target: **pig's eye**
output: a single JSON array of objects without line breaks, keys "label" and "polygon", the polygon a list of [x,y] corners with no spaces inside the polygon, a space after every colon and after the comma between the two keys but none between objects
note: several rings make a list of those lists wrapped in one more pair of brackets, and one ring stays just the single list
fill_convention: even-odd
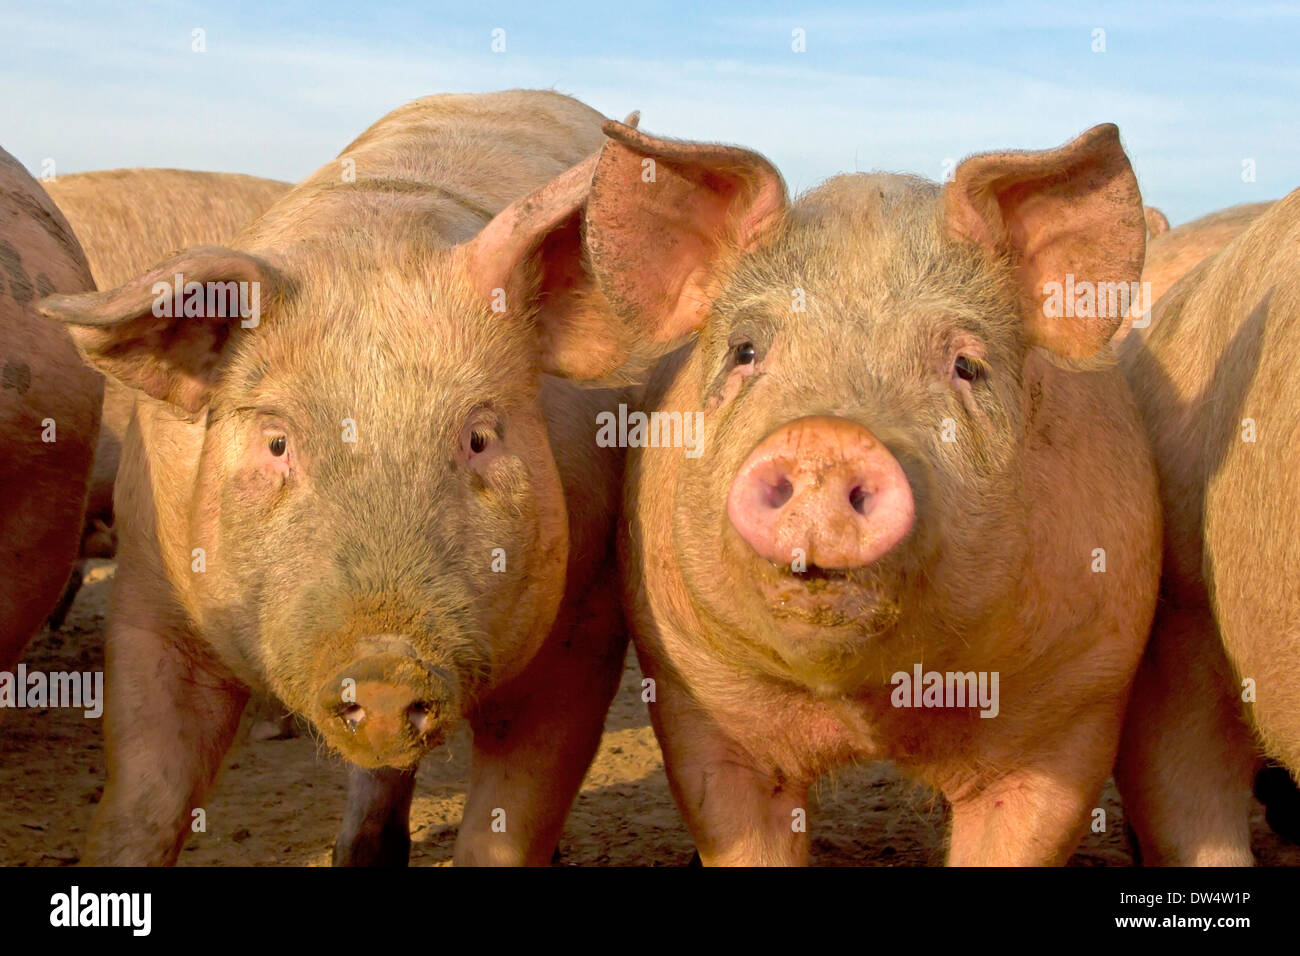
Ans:
[{"label": "pig's eye", "polygon": [[492,461],[503,451],[505,438],[502,425],[494,414],[486,411],[476,411],[462,428],[459,438],[461,460],[469,463],[476,468],[483,468]]},{"label": "pig's eye", "polygon": [[754,344],[748,341],[737,343],[733,348],[733,354],[735,365],[748,365],[754,363],[756,356],[756,350]]},{"label": "pig's eye", "polygon": [[272,455],[278,457],[283,456],[287,448],[287,440],[285,435],[277,435],[270,438],[268,442],[268,447]]},{"label": "pig's eye", "polygon": [[958,355],[954,362],[954,374],[959,378],[969,382],[973,382],[983,377],[984,371],[978,362],[964,355]]}]

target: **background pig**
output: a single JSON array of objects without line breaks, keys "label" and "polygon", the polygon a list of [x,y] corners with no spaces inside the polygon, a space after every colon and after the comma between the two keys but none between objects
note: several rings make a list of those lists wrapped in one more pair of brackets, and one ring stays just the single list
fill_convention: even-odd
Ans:
[{"label": "background pig", "polygon": [[1154,232],[1148,245],[1143,272],[1143,280],[1151,283],[1151,301],[1155,302],[1176,282],[1201,262],[1225,246],[1273,204],[1268,202],[1239,205],[1210,214],[1170,230],[1166,221],[1165,230]]},{"label": "background pig", "polygon": [[[86,858],[105,864],[173,862],[233,734],[250,688],[265,688],[314,721],[326,743],[375,774],[358,780],[341,841],[341,862],[392,862],[404,856],[412,767],[464,717],[475,731],[471,785],[455,854],[459,862],[544,863],[551,858],[565,815],[599,739],[602,719],[617,682],[624,644],[609,552],[620,460],[591,440],[602,394],[581,391],[547,375],[598,376],[612,369],[617,352],[586,342],[603,308],[580,261],[579,227],[593,160],[573,166],[601,145],[600,115],[558,93],[519,92],[420,99],[390,113],[223,247],[190,249],[110,293],[47,299],[43,311],[68,323],[89,359],[139,394],[118,477],[119,562],[108,633],[108,778]],[[159,317],[154,285],[178,274],[191,282],[241,282],[260,295],[260,317],[223,316],[187,298],[195,317]]]},{"label": "background pig", "polygon": [[[651,712],[673,791],[706,864],[791,864],[806,860],[808,838],[799,818],[815,778],[851,760],[890,759],[943,792],[952,804],[950,864],[1064,863],[1085,828],[1114,760],[1128,689],[1142,650],[1156,597],[1160,531],[1154,474],[1135,407],[1104,346],[1124,313],[1048,318],[1043,297],[1047,281],[1137,282],[1146,228],[1137,185],[1114,126],[1099,126],[1057,151],[981,155],[964,161],[947,187],[897,175],[838,176],[788,206],[781,177],[762,157],[742,149],[658,140],[611,124],[587,209],[590,258],[611,303],[646,338],[669,342],[698,329],[698,339],[663,362],[647,390],[647,408],[703,414],[703,453],[695,459],[669,447],[629,452],[622,553],[630,620],[643,670],[656,683]],[[973,707],[897,708],[893,675],[925,671],[998,673],[1001,695],[994,720]]]},{"label": "background pig", "polygon": [[[1142,280],[1151,284],[1148,306],[1167,293],[1181,278],[1224,248],[1274,203],[1261,202],[1240,205],[1215,212],[1183,225],[1170,233],[1167,219],[1156,209],[1147,206],[1148,242]],[[1294,841],[1300,841],[1300,795],[1287,770],[1266,760],[1256,777],[1254,792],[1267,806],[1267,820],[1274,830]],[[1139,334],[1149,334],[1151,313],[1144,325],[1138,326]],[[1127,331],[1127,327],[1112,341],[1114,346]],[[1134,848],[1140,859],[1140,848],[1133,839]]]},{"label": "background pig", "polygon": [[228,242],[246,224],[266,210],[292,187],[288,183],[240,174],[154,168],[138,168],[67,174],[41,183],[68,220],[82,244],[96,284],[101,289],[113,288],[135,277],[169,253],[189,247]]},{"label": "background pig", "polygon": [[1165,505],[1165,553],[1162,597],[1148,653],[1136,683],[1116,777],[1146,862],[1242,866],[1252,861],[1248,823],[1251,781],[1260,750],[1300,773],[1300,642],[1294,581],[1300,568],[1295,521],[1300,498],[1295,456],[1300,438],[1296,407],[1300,386],[1292,356],[1300,341],[1300,191],[1270,206],[1238,207],[1213,217],[1230,224],[1254,217],[1223,250],[1204,262],[1158,300],[1149,331],[1125,340],[1120,360],[1144,415],[1156,457]]},{"label": "background pig", "polygon": [[1170,225],[1166,216],[1157,208],[1148,206],[1143,208],[1146,225],[1148,245],[1152,239],[1169,231]]},{"label": "background pig", "polygon": [[[98,289],[113,288],[136,276],[171,252],[192,246],[224,243],[232,239],[241,227],[259,215],[290,188],[289,184],[245,175],[165,169],[127,169],[66,175],[41,183],[78,235]],[[110,379],[106,381],[101,431],[91,480],[83,556],[98,557],[112,555],[112,489],[122,442],[133,403],[131,392]]]},{"label": "background pig", "polygon": [[[261,213],[290,188],[289,184],[245,175],[165,169],[128,169],[71,174],[41,182],[59,207],[83,245],[96,287],[104,289],[116,287],[176,250],[197,245],[219,244],[231,240],[241,227]],[[134,404],[133,392],[109,378],[105,381],[100,433],[91,475],[81,553],[82,559],[109,557],[115,553],[112,499],[121,446]],[[293,730],[275,702],[259,702],[264,718],[252,730],[257,737],[285,736]],[[60,628],[81,586],[84,562],[77,563],[60,602],[49,617],[50,627]]]},{"label": "background pig", "polygon": [[84,255],[66,220],[23,167],[9,154],[0,149],[0,670],[9,669],[59,598],[77,553],[85,508],[87,484],[99,423],[102,386],[98,375],[83,364],[67,332],[41,320],[34,307],[40,297],[54,292],[75,293],[95,288]]}]

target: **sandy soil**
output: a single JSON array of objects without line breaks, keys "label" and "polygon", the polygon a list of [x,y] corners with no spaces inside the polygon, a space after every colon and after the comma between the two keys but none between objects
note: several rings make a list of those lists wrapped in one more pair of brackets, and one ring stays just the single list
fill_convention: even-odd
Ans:
[{"label": "sandy soil", "polygon": [[[326,865],[345,798],[344,768],[307,734],[289,740],[251,741],[247,719],[206,807],[208,832],[192,836],[181,856],[181,865]],[[68,865],[76,863],[105,778],[101,724],[70,710],[0,711],[0,865]],[[659,750],[639,695],[639,672],[630,656],[621,689],[609,715],[601,748],[568,821],[559,849],[558,865],[685,865],[692,857],[693,845],[668,792]],[[809,815],[815,865],[932,865],[942,863],[946,808],[942,800],[896,776],[887,766],[848,769],[821,782]],[[412,811],[412,865],[449,865],[467,780],[469,739],[463,734],[423,763]],[[104,616],[114,565],[96,561],[62,632],[40,634],[24,656],[29,666],[52,670],[101,669]],[[1130,865],[1120,809],[1113,786],[1103,796],[1109,828],[1086,838],[1071,862],[1075,865]],[[1300,849],[1273,836],[1257,811],[1254,821],[1255,851],[1265,865],[1300,865]]]}]

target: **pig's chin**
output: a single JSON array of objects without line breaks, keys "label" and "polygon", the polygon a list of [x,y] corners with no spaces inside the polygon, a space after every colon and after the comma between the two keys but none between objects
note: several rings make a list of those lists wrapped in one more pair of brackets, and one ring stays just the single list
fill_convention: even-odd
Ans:
[{"label": "pig's chin", "polygon": [[818,692],[846,693],[857,687],[868,673],[874,672],[889,639],[896,629],[903,613],[894,576],[876,568],[850,571],[836,571],[812,566],[800,574],[763,562],[750,579],[766,614],[766,640],[792,678]]},{"label": "pig's chin", "polygon": [[764,609],[773,629],[795,639],[843,641],[877,641],[886,636],[898,622],[901,612],[899,598],[901,577],[890,568],[895,563],[888,558],[870,567],[845,570],[823,568],[814,564],[797,573],[787,565],[777,565],[743,549],[739,555],[747,567],[745,577],[752,588],[752,596]]},{"label": "pig's chin", "polygon": [[864,640],[876,640],[888,634],[895,627],[900,615],[899,604],[877,575],[829,570],[811,567],[799,574],[769,565],[765,572],[756,576],[755,583],[761,599],[774,622],[784,631],[834,639],[846,636]]},{"label": "pig's chin", "polygon": [[735,644],[726,653],[733,654],[741,647],[747,647],[750,666],[780,679],[793,681],[818,694],[840,695],[853,693],[880,671],[904,612],[900,598],[902,575],[881,567],[843,572],[812,567],[800,574],[748,555],[739,588],[720,592],[713,581],[702,601],[704,618],[716,621]]}]

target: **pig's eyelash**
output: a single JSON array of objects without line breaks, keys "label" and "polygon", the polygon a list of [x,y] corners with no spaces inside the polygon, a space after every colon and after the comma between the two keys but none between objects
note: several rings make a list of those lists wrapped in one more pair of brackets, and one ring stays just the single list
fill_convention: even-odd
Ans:
[{"label": "pig's eyelash", "polygon": [[980,357],[963,352],[954,358],[954,366],[957,358],[964,358],[968,364],[975,371],[975,377],[974,381],[987,381],[991,371],[989,364]]}]

